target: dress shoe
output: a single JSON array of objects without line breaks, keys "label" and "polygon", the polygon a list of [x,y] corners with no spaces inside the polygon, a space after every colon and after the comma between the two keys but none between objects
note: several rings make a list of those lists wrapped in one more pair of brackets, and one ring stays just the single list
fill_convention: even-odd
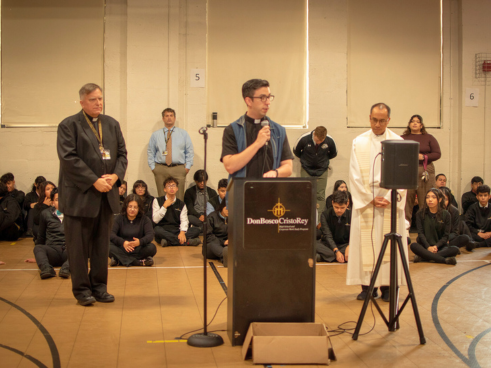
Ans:
[{"label": "dress shoe", "polygon": [[390,300],[390,293],[388,288],[382,291],[382,300],[385,302],[389,302]]},{"label": "dress shoe", "polygon": [[143,261],[142,259],[144,266],[152,266],[154,263],[153,257],[150,256],[146,257]]},{"label": "dress shoe", "polygon": [[56,277],[56,273],[52,266],[50,265],[42,265],[40,271],[40,277],[41,279],[45,279],[53,277]]},{"label": "dress shoe", "polygon": [[59,275],[59,277],[67,279],[70,277],[70,273],[68,264],[66,265],[64,264],[61,268],[58,275]]},{"label": "dress shoe", "polygon": [[79,304],[83,306],[87,306],[91,305],[96,302],[96,300],[91,294],[90,296],[86,296],[77,299]]},{"label": "dress shoe", "polygon": [[478,248],[478,243],[474,241],[470,241],[465,247],[468,252],[472,252],[472,250],[476,248],[477,246]]},{"label": "dress shoe", "polygon": [[104,293],[97,294],[93,294],[94,297],[97,302],[108,303],[114,302],[115,301],[115,297],[112,295],[106,292],[102,292]]},{"label": "dress shoe", "polygon": [[[369,287],[363,285],[362,288],[362,292],[357,296],[357,300],[365,300],[366,296],[367,296],[368,290]],[[378,292],[378,288],[374,288],[372,294],[372,295],[374,299],[378,297],[379,296]]]}]

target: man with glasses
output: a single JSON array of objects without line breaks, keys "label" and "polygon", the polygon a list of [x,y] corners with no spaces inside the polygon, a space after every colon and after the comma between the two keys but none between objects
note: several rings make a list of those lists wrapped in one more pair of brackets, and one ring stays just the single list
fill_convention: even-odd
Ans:
[{"label": "man with glasses", "polygon": [[[371,279],[371,275],[377,261],[384,238],[384,234],[390,233],[390,191],[380,187],[381,171],[381,158],[376,156],[381,152],[381,142],[385,140],[402,140],[402,138],[387,128],[390,120],[390,107],[383,103],[377,103],[371,107],[369,117],[371,130],[360,135],[353,140],[350,162],[349,186],[353,201],[351,229],[350,234],[350,258],[348,263],[347,280],[348,285],[362,285],[362,292],[357,296],[358,301],[365,299]],[[406,200],[406,190],[399,190],[401,200],[397,203],[397,231],[402,237],[403,247],[407,255],[407,241],[404,211]],[[375,286],[390,285],[390,272],[389,251],[385,253],[386,262],[382,264]],[[383,301],[389,302],[389,286],[381,286]],[[399,271],[399,285],[403,282],[402,277],[403,273]],[[373,290],[374,297],[378,296],[377,289]],[[402,263],[398,269],[402,271]]]},{"label": "man with glasses", "polygon": [[291,176],[293,155],[289,146],[285,128],[271,120],[267,115],[271,103],[274,99],[274,95],[271,95],[269,81],[258,79],[253,79],[246,82],[242,87],[242,94],[247,107],[247,113],[224,129],[221,159],[230,177],[267,178]]}]

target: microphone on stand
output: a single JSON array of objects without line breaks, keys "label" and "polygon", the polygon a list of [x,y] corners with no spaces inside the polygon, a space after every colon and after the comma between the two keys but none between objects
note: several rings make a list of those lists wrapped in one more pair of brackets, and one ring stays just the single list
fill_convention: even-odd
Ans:
[{"label": "microphone on stand", "polygon": [[[263,120],[262,120],[260,124],[261,124],[262,127],[267,126],[269,126],[270,125],[269,120],[265,119]],[[266,141],[265,146],[268,146],[268,141]]]}]

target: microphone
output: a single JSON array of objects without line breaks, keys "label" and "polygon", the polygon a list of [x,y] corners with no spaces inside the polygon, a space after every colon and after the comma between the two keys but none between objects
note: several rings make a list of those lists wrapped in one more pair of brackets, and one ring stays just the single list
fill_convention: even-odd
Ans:
[{"label": "microphone", "polygon": [[[262,127],[267,126],[269,126],[270,125],[269,120],[265,119],[261,121],[261,125]],[[268,146],[268,141],[266,141],[265,146]]]}]

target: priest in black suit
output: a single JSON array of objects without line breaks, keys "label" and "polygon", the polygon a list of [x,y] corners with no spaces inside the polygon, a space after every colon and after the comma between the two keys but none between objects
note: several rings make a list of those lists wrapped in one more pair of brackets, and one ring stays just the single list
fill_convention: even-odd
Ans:
[{"label": "priest in black suit", "polygon": [[[123,136],[118,122],[110,116],[102,115],[103,103],[102,89],[96,84],[90,83],[83,86],[79,92],[82,111],[63,120],[58,126],[57,149],[60,162],[59,183],[59,209],[64,215],[66,244],[72,279],[72,290],[75,297],[81,305],[87,306],[97,302],[113,302],[115,297],[107,292],[108,259],[113,213],[119,213],[119,195],[118,188],[123,181],[127,166],[127,153]],[[87,265],[90,257],[90,273]]]}]

